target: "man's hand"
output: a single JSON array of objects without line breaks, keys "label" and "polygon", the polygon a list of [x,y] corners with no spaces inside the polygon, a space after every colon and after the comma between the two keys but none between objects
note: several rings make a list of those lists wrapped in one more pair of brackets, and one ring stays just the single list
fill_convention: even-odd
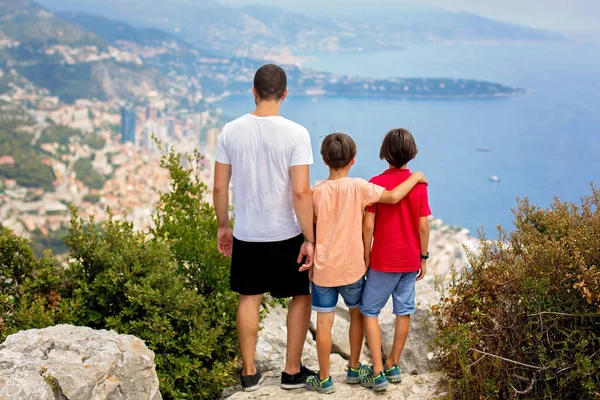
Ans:
[{"label": "man's hand", "polygon": [[233,237],[233,232],[231,227],[220,227],[218,230],[217,239],[217,243],[218,251],[222,254],[227,257],[232,257]]},{"label": "man's hand", "polygon": [[416,280],[418,281],[423,279],[426,273],[426,261],[428,260],[421,260],[421,268],[417,276]]},{"label": "man's hand", "polygon": [[299,271],[302,272],[309,270],[313,265],[314,253],[315,251],[313,243],[305,241],[301,247],[299,255],[298,260],[297,259],[298,264],[302,263],[304,259],[304,263],[299,269]]},{"label": "man's hand", "polygon": [[370,255],[366,255],[366,253],[364,257],[366,267],[369,268],[370,266]]},{"label": "man's hand", "polygon": [[421,183],[427,185],[429,183],[427,179],[423,173],[419,171],[416,172],[411,175],[413,175],[419,178],[419,183]]}]

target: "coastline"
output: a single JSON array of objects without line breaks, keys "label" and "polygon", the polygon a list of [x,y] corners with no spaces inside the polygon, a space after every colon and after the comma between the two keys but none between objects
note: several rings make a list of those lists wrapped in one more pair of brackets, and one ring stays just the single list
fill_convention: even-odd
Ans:
[{"label": "coastline", "polygon": [[[522,89],[518,89],[512,92],[503,93],[485,94],[453,95],[435,95],[397,94],[389,94],[383,95],[380,93],[359,93],[351,95],[332,92],[316,92],[312,93],[300,92],[294,92],[289,96],[294,97],[301,97],[305,98],[310,97],[317,99],[324,98],[368,99],[387,100],[446,100],[450,101],[455,100],[487,100],[504,99],[514,97],[520,95],[530,94],[532,92]],[[222,95],[219,100],[235,96],[244,96],[251,92],[239,92],[230,92]]]}]

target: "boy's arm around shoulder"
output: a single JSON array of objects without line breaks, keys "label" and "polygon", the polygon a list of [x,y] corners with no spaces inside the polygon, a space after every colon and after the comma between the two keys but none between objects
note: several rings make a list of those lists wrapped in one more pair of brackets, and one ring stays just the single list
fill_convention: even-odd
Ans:
[{"label": "boy's arm around shoulder", "polygon": [[408,195],[415,185],[422,183],[428,186],[428,181],[422,172],[415,172],[405,181],[393,189],[389,191],[387,190],[382,193],[379,203],[390,204],[396,204],[402,200],[406,195]]}]

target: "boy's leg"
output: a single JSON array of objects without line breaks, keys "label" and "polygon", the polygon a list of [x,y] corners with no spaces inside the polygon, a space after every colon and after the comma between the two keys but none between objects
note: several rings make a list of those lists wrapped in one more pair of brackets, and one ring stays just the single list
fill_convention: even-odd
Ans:
[{"label": "boy's leg", "polygon": [[386,361],[385,368],[388,369],[392,368],[394,365],[398,364],[408,336],[410,321],[410,315],[396,315],[396,321],[395,332],[393,345],[390,353]]},{"label": "boy's leg", "polygon": [[253,375],[257,373],[255,362],[255,354],[259,324],[259,310],[263,295],[241,295],[237,313],[237,328],[238,336],[242,358],[242,376]]},{"label": "boy's leg", "polygon": [[331,335],[334,318],[334,313],[338,299],[338,290],[334,287],[323,287],[316,285],[313,281],[312,286],[312,310],[317,312],[316,340],[319,366],[319,379],[322,381],[330,377],[330,357],[332,345],[332,340]]},{"label": "boy's leg", "polygon": [[360,357],[364,336],[364,324],[363,317],[359,308],[364,291],[365,283],[365,277],[363,276],[356,282],[338,288],[339,292],[342,296],[346,305],[349,309],[350,317],[349,340],[350,346],[350,354],[349,367],[356,370],[360,369]]},{"label": "boy's leg", "polygon": [[330,357],[332,346],[332,329],[334,318],[334,312],[322,313],[324,312],[317,312],[317,326],[316,339],[318,358],[320,371],[319,372],[319,379],[322,381],[326,379],[330,376]]},{"label": "boy's leg", "polygon": [[408,336],[410,321],[410,315],[416,312],[415,303],[415,285],[418,272],[412,272],[410,273],[402,273],[393,294],[393,311],[396,316],[396,323],[393,346],[386,363],[386,369],[391,368],[399,362],[403,350]]},{"label": "boy's leg", "polygon": [[398,274],[389,273],[385,273],[370,269],[368,273],[362,301],[360,305],[360,309],[364,317],[367,340],[373,363],[373,375],[375,376],[383,371],[383,366],[381,346],[381,333],[378,318],[380,311],[384,307],[395,288],[399,277]]},{"label": "boy's leg", "polygon": [[379,324],[378,317],[365,317],[365,326],[368,344],[373,364],[373,375],[376,375],[383,371],[382,350],[380,325]]},{"label": "boy's leg", "polygon": [[350,353],[350,358],[349,365],[351,368],[358,369],[360,368],[360,357],[365,333],[364,330],[364,321],[363,316],[358,307],[349,309],[350,315],[350,327],[349,331]]}]

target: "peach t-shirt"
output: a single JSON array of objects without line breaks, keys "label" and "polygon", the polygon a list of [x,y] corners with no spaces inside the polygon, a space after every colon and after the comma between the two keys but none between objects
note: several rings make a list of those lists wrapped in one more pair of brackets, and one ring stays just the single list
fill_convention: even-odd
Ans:
[{"label": "peach t-shirt", "polygon": [[327,180],[319,183],[313,189],[313,199],[316,218],[316,247],[312,280],[316,284],[323,287],[333,287],[342,286],[356,282],[365,274],[364,249],[362,235],[362,226],[363,212],[367,206],[378,202],[385,188],[370,183],[363,179],[346,177],[335,180]]}]

